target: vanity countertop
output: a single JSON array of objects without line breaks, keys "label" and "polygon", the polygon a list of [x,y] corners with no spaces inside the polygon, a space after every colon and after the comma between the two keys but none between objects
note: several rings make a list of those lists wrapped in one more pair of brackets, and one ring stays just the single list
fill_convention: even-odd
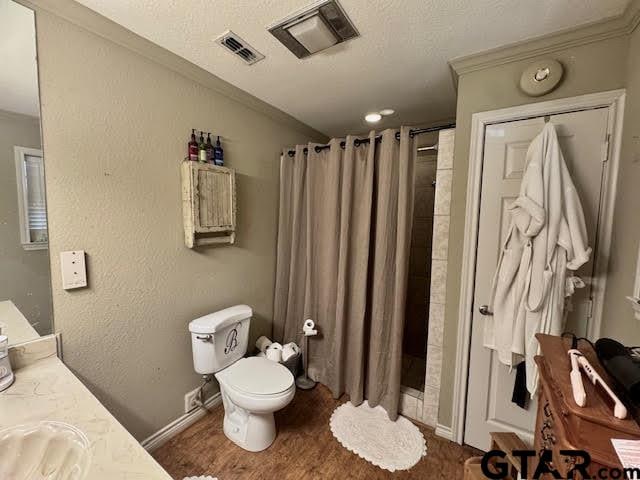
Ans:
[{"label": "vanity countertop", "polygon": [[15,370],[16,380],[8,390],[0,393],[0,428],[42,420],[52,420],[64,422],[74,425],[85,433],[91,443],[92,460],[87,480],[171,480],[171,478],[142,447],[73,374],[54,353]]},{"label": "vanity countertop", "polygon": [[0,301],[0,324],[3,324],[3,334],[8,336],[9,344],[16,344],[34,340],[41,337],[11,300],[5,301]]}]

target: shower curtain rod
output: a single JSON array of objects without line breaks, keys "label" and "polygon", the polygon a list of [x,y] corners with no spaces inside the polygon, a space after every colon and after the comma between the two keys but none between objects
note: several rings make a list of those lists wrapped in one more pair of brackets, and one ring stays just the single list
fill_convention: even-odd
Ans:
[{"label": "shower curtain rod", "polygon": [[[412,139],[415,135],[438,131],[446,129],[455,128],[456,124],[454,123],[437,126],[410,130],[409,135]],[[357,147],[362,144],[370,143],[370,138],[364,139],[355,139],[354,146]],[[318,145],[313,148],[318,153],[325,149],[330,148],[329,144],[325,145]],[[295,150],[289,150],[288,155],[292,158],[295,154]],[[382,137],[380,135],[375,137],[376,142],[380,141]],[[343,140],[340,144],[341,148],[345,148],[345,143]],[[396,139],[400,140],[400,133],[396,132]],[[302,153],[307,154],[308,152],[308,148],[304,148]]]}]

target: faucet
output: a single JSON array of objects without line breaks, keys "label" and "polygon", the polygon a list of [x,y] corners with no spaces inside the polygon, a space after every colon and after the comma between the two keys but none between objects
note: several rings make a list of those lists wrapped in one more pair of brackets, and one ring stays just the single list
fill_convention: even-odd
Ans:
[{"label": "faucet", "polygon": [[15,378],[12,370],[9,358],[8,351],[8,337],[5,335],[0,335],[0,392],[1,392],[9,388],[12,384]]}]

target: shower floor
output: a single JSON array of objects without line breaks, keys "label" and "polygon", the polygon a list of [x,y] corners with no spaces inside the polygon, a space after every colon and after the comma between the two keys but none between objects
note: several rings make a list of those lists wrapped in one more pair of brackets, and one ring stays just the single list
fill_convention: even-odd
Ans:
[{"label": "shower floor", "polygon": [[403,355],[402,364],[401,385],[420,391],[423,391],[425,386],[426,360],[423,358],[404,353]]}]

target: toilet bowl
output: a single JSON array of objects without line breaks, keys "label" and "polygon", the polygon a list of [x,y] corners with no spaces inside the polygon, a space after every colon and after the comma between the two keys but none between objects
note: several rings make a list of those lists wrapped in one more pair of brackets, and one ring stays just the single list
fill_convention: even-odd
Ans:
[{"label": "toilet bowl", "polygon": [[219,383],[225,411],[223,430],[226,436],[235,443],[246,450],[255,452],[264,450],[272,444],[276,436],[274,413],[288,405],[294,397],[295,387],[293,375],[286,367],[261,357],[250,357],[241,359],[229,367],[219,372],[215,376]]},{"label": "toilet bowl", "polygon": [[219,383],[225,412],[223,430],[229,439],[246,450],[255,452],[263,450],[272,444],[276,436],[274,412],[283,408],[293,400],[295,392],[295,384],[293,376],[289,370],[281,364],[259,357],[243,358],[247,351],[250,321],[253,309],[246,305],[238,305],[190,321],[189,328],[191,335],[194,366],[196,372],[205,375],[214,374]]}]

